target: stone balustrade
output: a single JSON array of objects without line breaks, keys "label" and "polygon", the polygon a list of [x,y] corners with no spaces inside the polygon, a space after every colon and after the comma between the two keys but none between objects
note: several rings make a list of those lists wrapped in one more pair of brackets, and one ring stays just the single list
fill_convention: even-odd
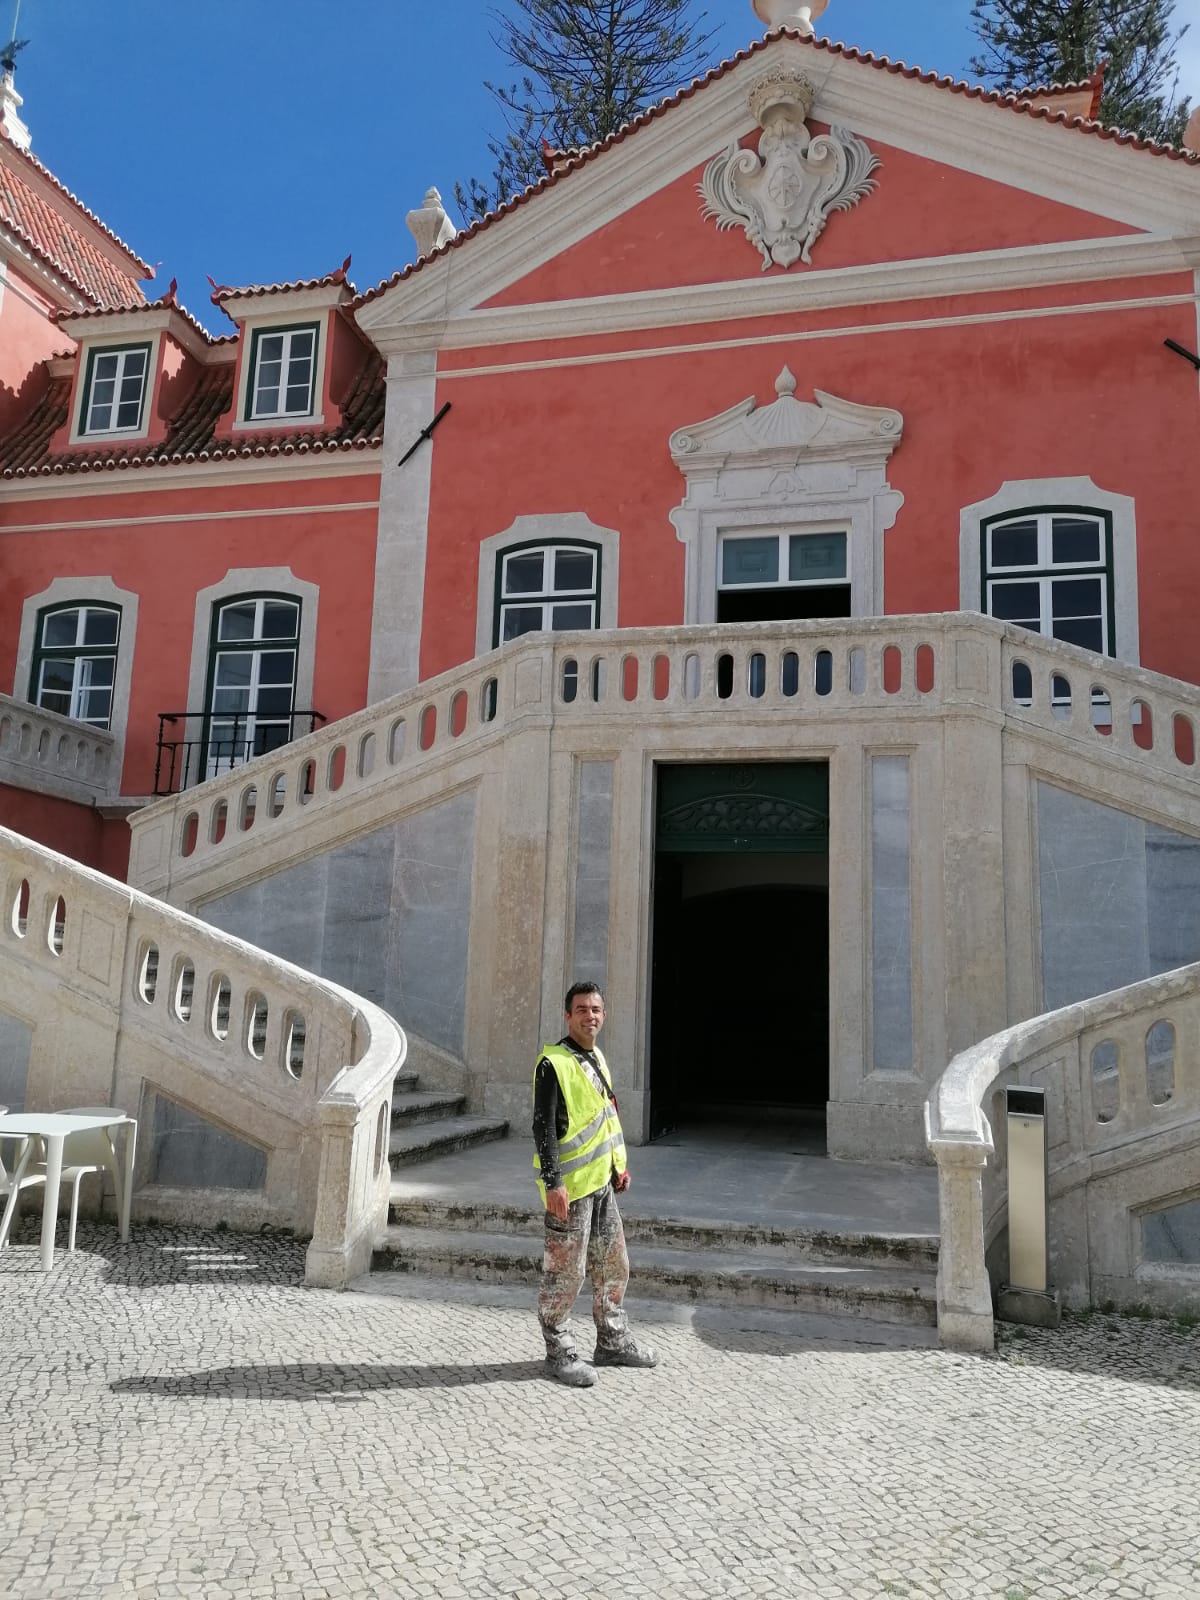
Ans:
[{"label": "stone balustrade", "polygon": [[132,877],[160,893],[219,859],[258,854],[265,837],[377,788],[409,778],[539,717],[558,727],[636,718],[722,718],[739,725],[880,715],[932,718],[951,708],[990,712],[1016,730],[1087,745],[1098,764],[1117,754],[1148,774],[1194,780],[1200,689],[970,613],[528,636],[512,645],[336,723],[182,794],[146,807],[133,818]]},{"label": "stone balustrade", "polygon": [[[263,1182],[250,1194],[213,1188],[188,1195],[186,1214],[196,1221],[268,1222],[310,1236],[309,1281],[335,1286],[366,1269],[376,1231],[386,1215],[389,1174],[387,1150],[392,1082],[406,1055],[406,1036],[379,1008],[338,987],[1,828],[0,879],[4,894],[0,944],[0,994],[5,1015],[26,1022],[31,1040],[25,1096],[27,1108],[54,1109],[81,1103],[117,1103],[138,1116],[142,1129],[139,1180],[154,1175],[155,1099],[162,1096],[215,1128],[227,1128],[265,1157]],[[158,1193],[151,1203],[156,1215],[168,1214],[181,1197]]]},{"label": "stone balustrade", "polygon": [[[938,1164],[941,1236],[938,1283],[938,1326],[944,1345],[990,1351],[993,1341],[992,1281],[996,1268],[995,1247],[1006,1226],[1005,1089],[1022,1084],[1045,1089],[1051,1286],[1058,1288],[1067,1304],[1081,1307],[1109,1299],[1179,1305],[1180,1281],[1144,1258],[1137,1225],[1194,1184],[1200,1145],[1200,974],[1197,963],[1023,1022],[958,1053],[938,1081],[925,1107],[926,1140]],[[1189,1265],[1194,1297],[1200,1297],[1200,1260]]]},{"label": "stone balustrade", "polygon": [[55,714],[6,695],[0,695],[0,782],[87,804],[100,804],[116,800],[121,778],[120,749],[112,733]]}]

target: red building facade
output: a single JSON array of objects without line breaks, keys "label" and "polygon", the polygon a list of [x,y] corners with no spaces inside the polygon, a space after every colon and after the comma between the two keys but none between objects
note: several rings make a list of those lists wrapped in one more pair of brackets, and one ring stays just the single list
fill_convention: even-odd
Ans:
[{"label": "red building facade", "polygon": [[[318,280],[213,292],[237,332],[215,340],[167,294],[146,302],[138,281],[146,269],[6,136],[0,144],[10,203],[0,222],[7,272],[0,427],[0,686],[12,697],[114,734],[121,781],[100,816],[13,786],[0,791],[6,822],[119,873],[126,811],[534,630],[978,610],[1197,683],[1200,655],[1190,614],[1200,575],[1193,531],[1200,492],[1198,373],[1166,344],[1197,348],[1198,158],[1117,135],[1094,122],[1096,84],[1005,98],[779,30],[594,149],[553,158],[545,182],[458,236],[433,196],[413,221],[424,255],[377,289],[357,295],[342,269]],[[95,269],[74,279],[11,196],[50,194]]]}]

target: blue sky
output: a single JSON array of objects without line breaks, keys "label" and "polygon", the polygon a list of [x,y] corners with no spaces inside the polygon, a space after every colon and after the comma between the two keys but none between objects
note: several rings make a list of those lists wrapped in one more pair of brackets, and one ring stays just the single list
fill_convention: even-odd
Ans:
[{"label": "blue sky", "polygon": [[[216,333],[230,328],[210,301],[206,273],[229,285],[308,277],[330,271],[352,252],[351,276],[361,289],[409,262],[415,251],[403,217],[435,182],[449,202],[456,179],[490,172],[485,144],[498,119],[482,80],[506,75],[490,36],[486,0],[21,0],[18,34],[31,41],[18,60],[17,80],[37,157],[148,262],[161,262],[160,285],[177,276],[181,301]],[[818,28],[830,37],[957,77],[970,76],[970,0],[832,0]],[[762,32],[748,0],[707,0],[715,60],[731,54]],[[1182,89],[1200,100],[1200,24],[1181,53]],[[1176,21],[1200,20],[1200,0],[1177,0]],[[8,39],[15,0],[0,0],[0,29]]]}]

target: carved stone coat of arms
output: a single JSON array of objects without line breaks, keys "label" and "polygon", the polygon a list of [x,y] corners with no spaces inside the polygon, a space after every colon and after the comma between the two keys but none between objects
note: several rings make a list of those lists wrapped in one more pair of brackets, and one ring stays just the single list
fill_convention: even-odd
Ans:
[{"label": "carved stone coat of arms", "polygon": [[801,73],[781,70],[761,78],[750,93],[751,109],[762,129],[758,150],[744,149],[736,142],[709,163],[698,189],[704,201],[703,214],[723,230],[741,226],[763,256],[763,270],[775,264],[787,269],[799,259],[811,264],[811,250],[832,211],[851,209],[877,185],[871,174],[881,163],[861,139],[834,125],[828,135],[811,136],[805,124],[815,97],[815,88]]}]

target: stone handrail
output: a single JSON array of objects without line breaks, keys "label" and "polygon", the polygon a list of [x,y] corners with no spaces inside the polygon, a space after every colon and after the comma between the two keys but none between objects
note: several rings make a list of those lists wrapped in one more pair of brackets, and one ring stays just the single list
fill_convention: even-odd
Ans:
[{"label": "stone handrail", "polygon": [[[133,818],[132,880],[164,895],[179,877],[192,878],[212,862],[258,851],[264,831],[290,825],[489,741],[533,715],[573,724],[581,719],[692,715],[772,720],[889,713],[936,716],[949,706],[992,713],[1007,726],[1087,744],[1101,765],[1116,754],[1159,776],[1194,781],[1200,689],[971,613],[532,635],[184,792],[146,807]],[[1032,694],[1014,692],[1014,666],[1029,669]]]},{"label": "stone handrail", "polygon": [[113,734],[4,695],[0,695],[0,782],[96,806],[117,798],[122,770],[118,743]]},{"label": "stone handrail", "polygon": [[[1049,1176],[1069,1164],[1087,1164],[1147,1134],[1200,1122],[1200,1068],[1190,1047],[1200,1023],[1200,963],[1168,972],[1028,1020],[981,1041],[956,1056],[939,1079],[925,1107],[926,1140],[938,1164],[941,1237],[937,1286],[939,1335],[944,1344],[959,1348],[991,1350],[994,1336],[991,1286],[985,1257],[989,1241],[982,1177],[997,1144],[984,1105],[1000,1079],[1029,1084],[1053,1064],[1061,1069],[1066,1095],[1058,1113],[1067,1126],[1059,1154],[1048,1150]],[[1189,1046],[1166,1100],[1156,1101],[1148,1089],[1144,1052],[1140,1069],[1137,1043],[1144,1045],[1152,1025],[1165,1023]],[[1115,1091],[1111,1107],[1097,1107],[1092,1047],[1103,1040],[1114,1046]]]},{"label": "stone handrail", "polygon": [[[266,1153],[266,1177],[256,1216],[313,1238],[307,1258],[309,1280],[332,1287],[367,1269],[374,1239],[386,1213],[389,1178],[387,1151],[392,1083],[408,1046],[402,1030],[376,1005],[0,827],[0,882],[4,895],[0,937],[0,991],[4,1008],[33,1022],[28,1108],[49,1109],[90,1101],[122,1104],[143,1118],[141,1171],[153,1143],[143,1104],[160,1092],[251,1141]],[[227,1220],[234,1197],[224,1191],[197,1191],[188,1215],[212,1222]]]}]

